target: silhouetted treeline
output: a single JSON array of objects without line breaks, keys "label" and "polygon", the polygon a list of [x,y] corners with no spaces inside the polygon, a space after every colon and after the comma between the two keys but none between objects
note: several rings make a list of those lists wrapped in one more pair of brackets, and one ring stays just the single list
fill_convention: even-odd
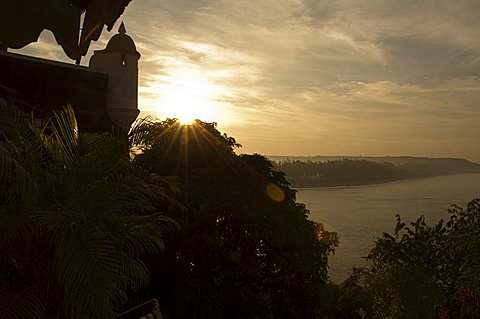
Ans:
[{"label": "silhouetted treeline", "polygon": [[382,163],[364,160],[350,159],[337,160],[324,162],[304,161],[297,160],[291,161],[289,160],[276,163],[276,169],[286,173],[287,178],[293,187],[337,186],[373,184],[412,178],[425,177],[459,173],[480,172],[480,165],[459,159],[427,159],[416,162],[412,162],[404,161],[397,165],[387,162]]},{"label": "silhouetted treeline", "polygon": [[396,165],[395,166],[414,163],[440,166],[448,171],[452,170],[456,172],[465,171],[480,170],[480,164],[476,163],[460,158],[436,158],[426,157],[404,156],[269,156],[269,159],[275,162],[294,161],[300,161],[305,162],[309,161],[314,162],[319,162],[338,161],[347,159],[350,160],[363,160],[378,163],[390,163]]}]

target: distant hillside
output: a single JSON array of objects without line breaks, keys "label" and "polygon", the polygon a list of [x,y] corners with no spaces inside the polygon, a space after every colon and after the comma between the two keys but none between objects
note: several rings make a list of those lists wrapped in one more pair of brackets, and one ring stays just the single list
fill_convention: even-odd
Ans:
[{"label": "distant hillside", "polygon": [[434,158],[401,156],[373,157],[321,156],[308,157],[271,156],[270,159],[274,161],[277,170],[285,172],[293,187],[343,186],[348,185],[359,185],[380,183],[404,179],[466,173],[480,173],[480,165],[463,159],[451,158]]}]

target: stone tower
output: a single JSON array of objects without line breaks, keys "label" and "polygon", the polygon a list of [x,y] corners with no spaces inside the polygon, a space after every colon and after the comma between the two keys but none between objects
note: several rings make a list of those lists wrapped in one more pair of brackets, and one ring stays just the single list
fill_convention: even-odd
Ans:
[{"label": "stone tower", "polygon": [[123,21],[117,33],[110,39],[105,49],[95,51],[89,62],[89,65],[92,69],[109,74],[108,87],[107,108],[108,114],[112,122],[122,127],[128,128],[135,120],[139,114],[138,105],[138,61],[141,55],[136,49],[134,41],[126,34],[126,30]]}]

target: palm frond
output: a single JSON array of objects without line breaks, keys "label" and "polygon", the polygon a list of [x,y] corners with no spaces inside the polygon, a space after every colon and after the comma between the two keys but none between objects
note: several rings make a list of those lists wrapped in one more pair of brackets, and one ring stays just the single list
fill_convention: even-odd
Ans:
[{"label": "palm frond", "polygon": [[78,150],[79,156],[88,155],[95,151],[100,149],[106,145],[111,144],[115,141],[111,135],[109,134],[85,133],[78,136]]},{"label": "palm frond", "polygon": [[156,126],[154,124],[156,120],[152,117],[146,116],[148,117],[138,119],[134,122],[127,136],[131,147],[135,146],[141,149],[146,146],[151,144],[155,139],[158,132],[152,129]]},{"label": "palm frond", "polygon": [[0,99],[0,131],[4,138],[8,136],[13,139],[18,141],[22,139],[20,137],[28,134],[29,130],[28,115],[17,108],[7,104],[5,101]]},{"label": "palm frond", "polygon": [[178,224],[176,222],[169,218],[160,214],[152,214],[154,215],[140,216],[124,216],[122,219],[122,225],[119,231],[120,235],[117,241],[121,251],[127,251],[130,255],[139,257],[148,254],[157,254],[164,249],[163,237],[167,233],[178,228]]},{"label": "palm frond", "polygon": [[74,112],[72,107],[68,107],[61,111],[55,112],[48,122],[48,127],[51,131],[51,137],[55,142],[55,143],[61,151],[60,155],[63,157],[68,165],[72,165],[75,161],[78,155],[78,128]]},{"label": "palm frond", "polygon": [[[157,213],[162,207],[180,207],[174,196],[178,188],[174,181],[151,173],[128,156],[129,143],[145,141],[149,143],[157,138],[154,123],[147,120],[130,137],[124,132],[109,134],[79,134],[74,113],[71,107],[56,113],[48,120],[38,121],[5,104],[0,103],[0,198],[5,202],[0,204],[0,244],[6,246],[16,241],[15,249],[1,249],[10,256],[5,260],[21,263],[29,278],[38,278],[35,286],[48,281],[52,287],[36,287],[32,290],[12,290],[13,295],[0,297],[0,318],[35,318],[44,316],[45,310],[53,308],[63,316],[70,318],[113,318],[115,307],[127,290],[140,288],[148,279],[146,268],[138,258],[146,254],[156,254],[164,249],[163,237],[168,232],[179,227],[174,221]],[[56,305],[42,304],[33,294],[42,289],[54,296]],[[31,251],[38,252],[45,268],[38,269],[31,268]],[[19,250],[20,245],[26,249]]]},{"label": "palm frond", "polygon": [[118,287],[122,289],[119,290],[127,291],[129,289],[136,291],[141,288],[145,286],[148,282],[148,272],[147,268],[141,260],[137,258],[134,258],[126,254],[124,254],[120,264],[121,266],[121,282],[119,282]]},{"label": "palm frond", "polygon": [[16,292],[16,293],[10,295],[0,296],[0,319],[40,319],[45,317],[45,311],[44,306],[35,293],[33,287],[28,287]]},{"label": "palm frond", "polygon": [[23,211],[22,207],[15,207],[11,205],[7,205],[0,208],[0,245],[10,245],[14,244],[18,246],[19,242],[26,238],[31,238],[32,231],[32,226],[29,222],[29,216],[28,212]]},{"label": "palm frond", "polygon": [[114,297],[112,293],[115,289],[115,277],[122,273],[118,262],[116,245],[109,233],[101,229],[96,225],[90,222],[85,222],[79,225],[73,225],[72,230],[66,234],[58,246],[55,255],[57,276],[63,286],[65,293],[65,300],[72,304],[71,308],[76,318],[88,317],[94,314],[100,318],[113,317],[113,309]]},{"label": "palm frond", "polygon": [[164,206],[159,203],[168,203],[169,206],[178,210],[183,210],[184,208],[176,199],[174,196],[176,189],[169,180],[144,170],[131,167],[129,172],[125,174],[113,174],[107,179],[111,189],[115,187],[119,190],[122,195],[118,197],[119,210],[126,213],[132,213],[141,214],[158,212],[158,207]]},{"label": "palm frond", "polygon": [[37,188],[37,183],[32,177],[30,173],[19,161],[16,156],[14,156],[10,153],[0,144],[0,184],[6,193],[4,196],[7,196],[7,202],[9,197],[19,198],[17,197],[30,197]]},{"label": "palm frond", "polygon": [[70,211],[58,210],[52,211],[35,211],[30,213],[29,217],[31,222],[37,226],[39,230],[46,234],[49,234],[53,239],[58,240],[59,238],[64,232],[69,230],[72,225],[77,224],[81,222],[81,218],[77,216],[74,212]]}]

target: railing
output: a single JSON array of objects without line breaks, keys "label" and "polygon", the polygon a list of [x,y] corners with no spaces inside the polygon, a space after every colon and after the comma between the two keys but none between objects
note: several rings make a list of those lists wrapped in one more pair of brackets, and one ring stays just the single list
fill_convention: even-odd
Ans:
[{"label": "railing", "polygon": [[146,302],[136,306],[120,314],[113,319],[162,319],[160,308],[157,299],[153,299]]}]

